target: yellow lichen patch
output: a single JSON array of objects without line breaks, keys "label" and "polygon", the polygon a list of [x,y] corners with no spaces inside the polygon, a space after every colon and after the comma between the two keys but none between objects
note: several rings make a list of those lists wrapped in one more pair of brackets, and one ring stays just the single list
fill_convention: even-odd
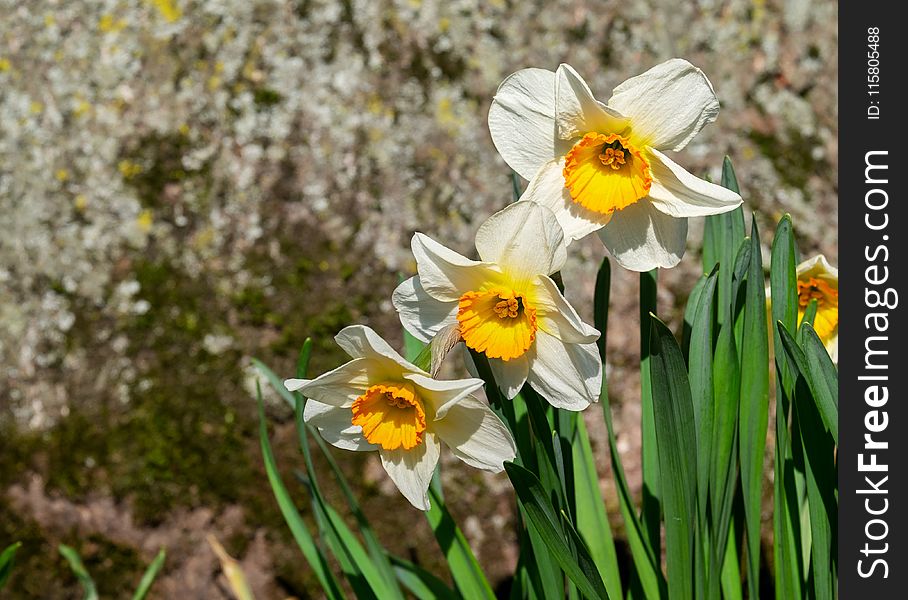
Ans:
[{"label": "yellow lichen patch", "polygon": [[0,57],[0,72],[6,72],[10,70],[11,68],[11,63],[9,59]]},{"label": "yellow lichen patch", "polygon": [[650,164],[641,151],[631,145],[628,139],[616,134],[603,134],[591,132],[578,141],[566,155],[563,171],[565,185],[574,201],[587,209],[603,214],[611,214],[636,202],[648,194],[652,183]]},{"label": "yellow lichen patch", "polygon": [[798,282],[798,321],[799,325],[811,300],[817,300],[817,311],[813,326],[819,338],[825,343],[836,330],[838,325],[838,290],[834,288],[826,281],[819,278],[810,277]]},{"label": "yellow lichen patch", "polygon": [[468,347],[484,354],[489,358],[499,358],[506,361],[522,356],[531,346],[535,339],[537,328],[535,307],[529,306],[523,296],[507,289],[493,289],[487,291],[469,292],[460,297],[457,318],[460,324],[461,336]]},{"label": "yellow lichen patch", "polygon": [[133,178],[142,173],[142,166],[134,162],[127,159],[123,159],[118,164],[118,169],[123,177],[128,180]]},{"label": "yellow lichen patch", "polygon": [[422,402],[411,383],[385,383],[369,387],[364,394],[356,399],[352,406],[352,424],[362,428],[363,435],[368,442],[380,446],[386,450],[404,449],[409,451],[421,443],[426,429],[426,417]]},{"label": "yellow lichen patch", "polygon": [[165,20],[169,23],[179,20],[182,16],[182,11],[176,4],[175,0],[149,0],[154,5]]},{"label": "yellow lichen patch", "polygon": [[111,32],[115,33],[120,31],[125,28],[127,24],[125,20],[121,19],[116,19],[111,13],[106,13],[99,18],[98,26],[99,30],[104,33],[109,33]]},{"label": "yellow lichen patch", "polygon": [[153,214],[151,210],[147,209],[142,210],[137,218],[137,224],[139,228],[142,232],[147,233],[150,231],[153,224]]}]

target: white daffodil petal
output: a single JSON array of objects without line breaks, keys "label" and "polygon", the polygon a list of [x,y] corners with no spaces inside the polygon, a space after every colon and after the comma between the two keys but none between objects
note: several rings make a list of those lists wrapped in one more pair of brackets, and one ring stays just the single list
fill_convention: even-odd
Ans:
[{"label": "white daffodil petal", "polygon": [[309,399],[305,405],[303,417],[305,422],[316,428],[323,439],[334,446],[345,450],[364,451],[375,450],[379,447],[368,443],[363,436],[361,427],[352,425],[352,414],[350,408],[340,408]]},{"label": "white daffodil petal", "polygon": [[551,210],[561,226],[568,244],[600,229],[608,223],[612,215],[594,212],[573,201],[566,187],[563,173],[564,157],[546,163],[535,175],[521,197],[519,201],[532,201]]},{"label": "white daffodil petal", "polygon": [[537,310],[539,328],[567,343],[590,343],[596,341],[600,335],[599,331],[583,322],[575,310],[567,301],[561,293],[554,281],[547,277],[539,277],[534,286],[534,305]]},{"label": "white daffodil petal", "polygon": [[494,262],[511,275],[528,279],[538,274],[548,275],[561,269],[567,257],[563,231],[552,211],[533,202],[517,202],[494,214],[481,224],[477,231],[475,241],[476,247],[483,261]]},{"label": "white daffodil petal", "polygon": [[477,289],[497,272],[491,265],[468,259],[442,245],[421,233],[415,233],[412,239],[411,246],[416,262],[421,285],[426,293],[437,300],[444,302],[458,301],[464,291]]},{"label": "white daffodil petal", "polygon": [[458,308],[457,302],[441,302],[428,295],[423,288],[418,277],[412,277],[399,285],[392,294],[392,302],[399,315],[402,324],[407,331],[422,342],[427,343],[444,327],[457,321],[456,317]]},{"label": "white daffodil petal", "polygon": [[452,453],[467,464],[476,468],[497,472],[503,471],[505,461],[512,461],[516,456],[516,447],[508,428],[486,404],[473,397],[468,397],[449,410],[446,418],[436,421],[433,425],[434,431],[443,442],[451,449]]},{"label": "white daffodil petal", "polygon": [[379,451],[383,466],[390,477],[404,497],[415,507],[424,511],[429,509],[430,505],[427,491],[435,470],[439,458],[440,448],[438,441],[434,433],[428,431],[424,433],[423,442],[414,448],[407,450],[401,448],[391,451],[383,449]]},{"label": "white daffodil petal", "polygon": [[558,138],[568,140],[582,136],[590,131],[622,132],[628,123],[627,119],[618,111],[595,100],[589,87],[583,79],[570,65],[561,64],[555,74],[555,120]]},{"label": "white daffodil petal", "polygon": [[478,378],[451,380],[439,380],[419,374],[405,374],[404,378],[416,384],[420,388],[419,395],[433,408],[428,418],[433,418],[431,413],[434,413],[434,419],[442,419],[451,407],[484,385],[484,381]]},{"label": "white daffodil petal", "polygon": [[496,358],[488,359],[489,364],[494,377],[499,389],[505,396],[509,400],[515,397],[523,386],[527,379],[530,365],[530,359],[528,355],[533,352],[532,348],[528,353],[516,358],[506,361]]},{"label": "white daffodil petal", "polygon": [[833,363],[837,365],[838,363],[838,338],[837,327],[835,332],[828,342],[825,345],[828,352]]},{"label": "white daffodil petal", "polygon": [[654,67],[640,75],[627,80],[614,89],[612,97],[608,100],[608,106],[629,117],[633,125],[633,136],[652,148],[679,151],[707,124],[715,120],[719,110],[719,102],[711,84],[702,71],[683,59],[672,59]]},{"label": "white daffodil petal", "polygon": [[599,398],[602,376],[602,364],[596,344],[566,344],[545,332],[539,331],[536,338],[536,356],[531,366],[527,382],[555,407],[573,411],[583,410]]},{"label": "white daffodil petal", "polygon": [[687,219],[671,217],[655,209],[646,197],[622,210],[616,212],[609,224],[602,229],[598,233],[604,244],[619,264],[626,269],[642,272],[658,267],[669,268],[678,264],[685,251],[687,231]]},{"label": "white daffodil petal", "polygon": [[518,71],[504,80],[499,87],[489,110],[488,123],[494,145],[506,163],[524,179],[530,180],[541,165],[556,156],[566,153],[571,145],[557,139],[555,132],[555,73],[543,69],[531,68]]},{"label": "white daffodil petal", "polygon": [[298,379],[289,379],[284,382],[285,387],[290,391],[298,391],[306,397],[330,405],[340,407],[349,407],[357,397],[363,394],[375,378],[384,372],[380,364],[372,358],[357,358],[312,380]]},{"label": "white daffodil petal", "polygon": [[808,277],[812,276],[826,279],[831,281],[834,280],[836,290],[838,287],[838,269],[830,264],[823,254],[819,254],[800,263],[797,267],[797,274],[799,277],[804,276]]},{"label": "white daffodil petal", "polygon": [[726,188],[706,181],[695,176],[660,152],[650,149],[650,160],[653,180],[649,195],[652,205],[661,212],[674,217],[695,217],[719,214],[733,210],[743,203],[740,195]]},{"label": "white daffodil petal", "polygon": [[[335,337],[336,343],[353,358],[362,357],[371,359],[382,368],[386,377],[396,377],[405,372],[424,372],[406,360],[372,329],[362,325],[354,325],[343,328]],[[380,379],[376,374],[372,380]]]}]

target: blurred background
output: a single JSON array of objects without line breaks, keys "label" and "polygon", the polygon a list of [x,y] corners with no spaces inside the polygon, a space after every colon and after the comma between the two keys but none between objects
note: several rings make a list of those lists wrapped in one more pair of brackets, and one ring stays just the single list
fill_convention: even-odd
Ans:
[{"label": "blurred background", "polygon": [[[11,598],[71,598],[80,588],[55,546],[64,541],[80,551],[104,598],[128,595],[161,545],[168,548],[167,566],[153,589],[154,598],[230,598],[206,534],[213,534],[242,565],[258,598],[320,597],[318,586],[286,529],[264,475],[257,437],[251,357],[260,358],[285,377],[291,375],[299,347],[308,335],[316,340],[313,368],[317,373],[344,361],[331,336],[348,323],[366,323],[399,345],[402,333],[388,298],[400,275],[413,272],[408,239],[418,229],[469,255],[476,225],[511,200],[510,172],[493,148],[485,119],[498,82],[518,68],[572,63],[603,101],[615,85],[669,57],[683,56],[707,72],[723,105],[719,116],[675,159],[695,174],[718,180],[723,155],[733,159],[748,212],[755,211],[766,242],[781,214],[791,212],[803,256],[820,251],[837,263],[837,6],[829,0],[557,1],[476,0],[0,0],[0,547],[17,540],[24,543],[6,593]],[[514,564],[513,501],[506,479],[444,463],[448,502],[493,583],[505,588]],[[639,490],[637,276],[615,268],[607,370],[620,446],[632,486]],[[398,554],[437,570],[442,557],[424,519],[387,481],[376,456],[337,452],[383,541]],[[660,274],[660,315],[674,326],[698,274],[702,223],[692,219],[688,253],[680,267]],[[604,249],[595,236],[578,243],[564,274],[568,296],[590,322],[592,285]],[[291,416],[277,397],[267,397],[272,436],[287,482],[301,465]],[[614,501],[601,414],[596,407],[586,413],[607,499]],[[290,486],[305,507],[303,487]]]}]

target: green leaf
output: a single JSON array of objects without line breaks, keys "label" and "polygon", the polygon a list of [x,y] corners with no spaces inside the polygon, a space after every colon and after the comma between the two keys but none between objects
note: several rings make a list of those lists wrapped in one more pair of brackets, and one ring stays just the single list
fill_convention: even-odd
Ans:
[{"label": "green leaf", "polygon": [[764,461],[769,410],[769,356],[765,288],[758,226],[754,217],[752,221],[750,241],[752,247],[746,283],[743,341],[741,349],[741,377],[739,415],[739,458],[741,469],[742,498],[745,517],[745,531],[747,543],[747,565],[749,597],[758,598],[759,592],[763,465]]},{"label": "green leaf", "polygon": [[713,427],[711,449],[710,482],[709,498],[712,516],[709,564],[707,582],[714,598],[719,586],[726,542],[730,525],[732,504],[737,477],[737,435],[740,387],[740,369],[735,341],[734,322],[728,318],[720,327],[713,365],[714,393],[713,404]]},{"label": "green leaf", "polygon": [[609,598],[606,589],[588,549],[571,524],[565,513],[556,514],[540,481],[533,473],[515,463],[505,462],[505,468],[514,487],[519,501],[531,525],[540,536],[551,554],[580,592],[591,598]]},{"label": "green leaf", "polygon": [[800,328],[799,333],[800,344],[804,352],[806,362],[804,375],[817,402],[817,406],[824,423],[833,436],[834,441],[838,445],[838,371],[823,343],[810,324],[805,324]]},{"label": "green leaf", "polygon": [[162,547],[143,575],[138,586],[133,596],[133,600],[143,600],[149,591],[161,569],[163,568],[166,558],[166,551]]},{"label": "green leaf", "polygon": [[328,598],[333,600],[344,597],[338,584],[328,566],[327,561],[315,541],[302,519],[279,474],[268,436],[263,403],[259,389],[258,403],[260,443],[268,479],[282,514],[287,523],[296,542],[320,583]]},{"label": "green leaf", "polygon": [[[707,504],[713,437],[713,353],[715,306],[715,294],[719,268],[717,264],[704,280],[701,291],[693,308],[688,307],[691,314],[690,344],[688,354],[689,378],[697,441],[698,489],[698,504],[703,526],[706,527]],[[710,539],[704,530],[703,540]]]},{"label": "green leaf", "polygon": [[693,409],[686,366],[680,348],[669,329],[652,314],[651,344],[650,348],[654,411],[665,516],[667,576],[669,599],[691,599],[694,594],[693,570],[694,566],[694,531],[691,517],[697,513],[696,489],[697,453]]},{"label": "green leaf", "polygon": [[[773,345],[776,357],[776,402],[774,478],[774,509],[773,513],[774,535],[775,593],[780,598],[802,598],[802,572],[800,560],[800,542],[799,503],[791,438],[788,427],[791,395],[794,385],[794,378],[788,363],[783,357],[782,343],[777,327],[772,327]],[[778,224],[772,246],[770,280],[773,323],[781,321],[788,331],[796,330],[798,301],[797,286],[797,253],[790,216],[785,215]]]},{"label": "green leaf", "polygon": [[[368,520],[362,511],[347,481],[327,445],[318,434],[312,436],[321,450],[341,489],[353,514],[366,545],[369,555],[388,586],[393,589],[397,587],[398,574],[393,568],[385,549],[378,539]],[[307,427],[300,418],[298,425]]]},{"label": "green leaf", "polygon": [[[326,518],[332,532],[342,547],[335,549],[335,554],[345,553],[347,558],[354,567],[357,575],[362,577],[364,583],[368,588],[370,595],[380,600],[387,598],[396,598],[402,600],[403,596],[396,579],[389,585],[355,535],[346,524],[341,516],[331,505],[324,502],[318,494],[312,494],[322,513]],[[361,587],[357,592],[358,596],[362,597]]]},{"label": "green leaf", "polygon": [[[269,368],[264,363],[253,357],[252,362],[253,366],[265,377],[271,387],[286,401],[290,408],[294,408],[296,403],[296,399],[293,393],[286,389],[283,384],[283,379],[279,377]],[[307,343],[311,343],[308,339]]]},{"label": "green leaf", "polygon": [[599,484],[600,479],[597,472],[590,442],[582,414],[578,416],[574,441],[571,445],[575,475],[576,514],[577,529],[590,550],[610,597],[619,599],[623,596],[616,553],[613,538]]},{"label": "green leaf", "polygon": [[[660,598],[666,596],[666,584],[654,552],[644,535],[618,450],[616,438],[612,424],[607,379],[603,372],[600,396],[604,419],[607,427],[610,457],[618,494],[619,506],[625,526],[627,540],[633,562],[632,575],[646,598]],[[608,305],[610,293],[610,263],[608,258],[604,258],[597,276],[594,301],[595,327],[600,331],[599,350],[604,365],[606,361],[605,342],[608,326]]]},{"label": "green leaf", "polygon": [[21,546],[21,542],[16,542],[6,547],[0,555],[0,589],[3,588],[11,573],[14,563],[15,554]]},{"label": "green leaf", "polygon": [[[718,305],[720,309],[717,315],[720,324],[725,322],[728,315],[722,308],[733,304],[732,285],[733,267],[736,255],[744,239],[745,232],[743,208],[739,207],[730,212],[706,217],[705,224],[703,263],[704,272],[710,271],[717,263],[723,266],[719,273],[718,292]],[[721,185],[737,193],[739,192],[737,180],[730,159],[726,156],[723,163]]]},{"label": "green leaf", "polygon": [[659,472],[660,465],[657,451],[650,363],[651,325],[650,314],[657,314],[657,276],[659,272],[655,269],[649,272],[640,273],[640,320],[641,360],[640,364],[641,386],[641,445],[643,481],[641,518],[648,543],[657,555],[660,554],[661,540],[661,480]]},{"label": "green leaf", "polygon": [[605,364],[608,321],[610,294],[611,271],[609,259],[604,258],[597,273],[594,292],[594,326],[600,331],[600,336],[597,341],[600,356]]},{"label": "green leaf", "polygon": [[700,302],[700,298],[708,279],[708,275],[703,275],[698,279],[687,300],[684,313],[682,335],[682,342],[681,346],[686,360],[689,361],[691,338],[693,332],[695,313]]},{"label": "green leaf", "polygon": [[522,186],[519,175],[515,171],[511,170],[511,177],[513,200],[514,202],[518,201],[521,196],[523,192]]},{"label": "green leaf", "polygon": [[453,580],[459,593],[463,598],[494,599],[494,594],[473,553],[466,539],[447,509],[440,493],[433,484],[429,489],[430,501],[430,510],[425,514],[450,568]]},{"label": "green leaf", "polygon": [[98,595],[97,590],[94,582],[85,567],[77,551],[66,545],[60,544],[57,550],[62,554],[69,564],[72,571],[79,581],[84,591],[83,600],[98,600]]},{"label": "green leaf", "polygon": [[809,520],[811,571],[816,599],[832,600],[837,596],[835,592],[835,529],[837,521],[836,474],[834,443],[828,428],[823,422],[815,398],[802,378],[798,378],[794,402],[805,461]]},{"label": "green leaf", "polygon": [[456,600],[460,597],[441,580],[431,573],[416,565],[402,558],[391,555],[390,560],[398,580],[419,600]]}]

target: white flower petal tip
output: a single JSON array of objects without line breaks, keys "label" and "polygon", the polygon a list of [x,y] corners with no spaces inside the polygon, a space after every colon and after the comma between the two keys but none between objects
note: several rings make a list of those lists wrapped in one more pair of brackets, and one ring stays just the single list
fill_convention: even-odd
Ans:
[{"label": "white flower petal tip", "polygon": [[523,178],[529,180],[542,164],[554,157],[561,149],[555,139],[555,74],[551,71],[535,68],[519,70],[507,77],[500,85],[489,110],[488,123],[494,145],[507,164]]},{"label": "white flower petal tip", "polygon": [[605,246],[620,265],[626,269],[641,272],[647,271],[657,268],[672,268],[679,263],[685,251],[688,219],[671,217],[655,209],[650,201],[641,201],[615,214],[609,224],[598,232]]},{"label": "white flower petal tip", "polygon": [[561,226],[568,244],[600,229],[609,222],[611,215],[594,212],[573,201],[565,185],[563,173],[565,159],[561,158],[547,163],[537,172],[520,198],[520,202],[534,202],[551,210]]},{"label": "white flower petal tip", "polygon": [[505,461],[512,461],[516,456],[516,445],[507,427],[485,403],[473,397],[469,397],[451,409],[449,417],[440,421],[436,426],[437,434],[458,458],[473,467],[494,472],[502,472]]},{"label": "white flower petal tip", "polygon": [[595,99],[589,87],[582,77],[569,64],[561,64],[555,74],[555,120],[558,137],[563,140],[570,140],[579,137],[592,130],[624,131],[628,124],[628,120],[613,108],[602,104]]},{"label": "white flower petal tip", "polygon": [[286,389],[291,392],[297,391],[303,387],[310,380],[300,379],[287,379],[282,383]]},{"label": "white flower petal tip", "polygon": [[529,276],[540,274],[548,275],[561,269],[566,261],[567,257],[563,230],[555,215],[550,209],[532,202],[516,202],[491,216],[479,226],[475,240],[475,245],[483,261],[495,263],[505,270]]},{"label": "white flower petal tip", "polygon": [[635,132],[647,145],[659,150],[681,151],[706,124],[716,121],[720,105],[711,83],[702,71],[685,60],[675,58],[657,65],[642,74],[627,80],[614,89],[608,105],[625,115],[630,119]]},{"label": "white flower petal tip", "polygon": [[654,207],[667,215],[678,218],[706,216],[724,213],[735,209],[744,202],[739,194],[731,190],[696,177],[688,172],[682,167],[657,150],[652,150],[651,164],[653,180],[649,195],[649,199]]}]

